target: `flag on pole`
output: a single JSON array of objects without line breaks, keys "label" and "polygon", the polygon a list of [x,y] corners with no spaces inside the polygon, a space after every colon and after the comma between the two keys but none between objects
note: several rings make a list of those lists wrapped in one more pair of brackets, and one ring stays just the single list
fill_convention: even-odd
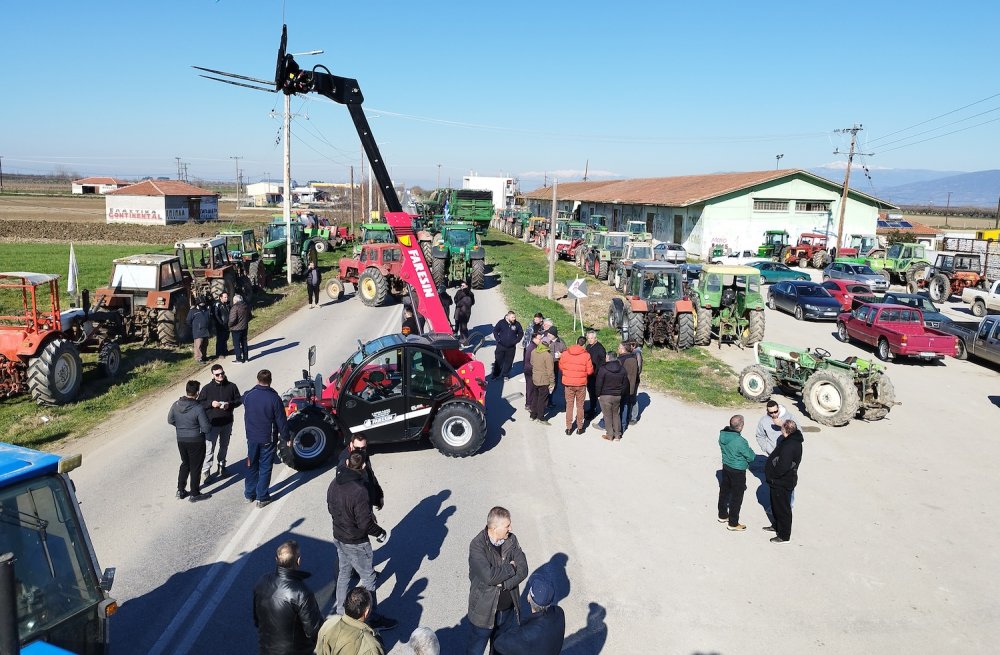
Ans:
[{"label": "flag on pole", "polygon": [[71,242],[69,260],[69,266],[67,284],[67,294],[74,299],[77,297],[78,276],[78,267],[73,244]]},{"label": "flag on pole", "polygon": [[444,222],[448,222],[450,217],[449,206],[449,200],[446,199],[446,201],[444,205],[443,211],[444,219],[443,217]]}]

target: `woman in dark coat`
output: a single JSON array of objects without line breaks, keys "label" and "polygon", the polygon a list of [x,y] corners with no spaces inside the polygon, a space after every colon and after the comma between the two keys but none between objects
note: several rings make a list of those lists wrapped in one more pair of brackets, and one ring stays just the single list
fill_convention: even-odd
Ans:
[{"label": "woman in dark coat", "polygon": [[460,287],[455,296],[455,313],[454,317],[456,336],[459,336],[463,344],[468,342],[469,332],[468,324],[471,319],[471,315],[472,307],[475,303],[475,297],[466,280],[462,280]]}]

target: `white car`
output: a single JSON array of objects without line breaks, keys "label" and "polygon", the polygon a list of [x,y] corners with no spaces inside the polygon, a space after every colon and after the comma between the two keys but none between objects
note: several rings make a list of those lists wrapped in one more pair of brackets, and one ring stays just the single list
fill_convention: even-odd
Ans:
[{"label": "white car", "polygon": [[681,264],[687,262],[687,252],[680,244],[669,242],[661,242],[654,247],[654,260]]}]

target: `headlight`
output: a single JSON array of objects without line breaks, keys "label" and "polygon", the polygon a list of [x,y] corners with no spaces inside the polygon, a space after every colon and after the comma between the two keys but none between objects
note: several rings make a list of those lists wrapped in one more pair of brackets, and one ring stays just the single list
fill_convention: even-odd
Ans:
[{"label": "headlight", "polygon": [[820,309],[816,306],[808,304],[804,304],[804,308],[807,310],[812,311],[817,311]]}]

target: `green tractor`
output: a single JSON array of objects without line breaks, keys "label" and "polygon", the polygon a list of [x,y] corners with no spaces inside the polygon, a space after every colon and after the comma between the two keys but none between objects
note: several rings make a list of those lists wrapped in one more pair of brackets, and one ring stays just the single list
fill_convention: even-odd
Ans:
[{"label": "green tractor", "polygon": [[790,245],[788,232],[784,230],[767,230],[764,234],[764,243],[758,247],[757,253],[757,257],[764,258],[776,259],[782,249]]},{"label": "green tractor", "polygon": [[601,280],[607,280],[611,272],[615,267],[620,258],[626,242],[630,240],[631,235],[627,232],[598,232],[592,245],[584,260],[583,269]]},{"label": "green tractor", "polygon": [[291,271],[293,277],[302,277],[306,270],[308,261],[316,261],[316,252],[314,241],[306,236],[302,223],[291,221],[292,262],[286,262],[288,235],[287,227],[283,218],[275,217],[270,224],[265,225],[262,252],[262,261],[270,279],[274,280],[281,277],[281,273],[288,267]]},{"label": "green tractor", "polygon": [[626,227],[626,231],[631,235],[631,239],[637,241],[652,241],[652,234],[646,230],[646,223],[642,221],[628,221]]},{"label": "green tractor", "polygon": [[776,383],[784,389],[801,393],[806,412],[812,420],[823,425],[834,427],[846,425],[856,416],[868,421],[879,420],[885,417],[896,403],[893,384],[881,364],[852,356],[842,360],[832,358],[829,352],[821,348],[798,350],[777,343],[763,342],[755,345],[756,363],[745,368],[739,376],[739,391],[746,399],[763,403],[770,398]]},{"label": "green tractor", "polygon": [[268,286],[269,282],[267,271],[262,262],[260,248],[255,231],[248,228],[241,230],[224,231],[217,234],[217,238],[224,239],[231,260],[239,265],[242,273],[250,282],[254,290],[261,290]]},{"label": "green tractor", "polygon": [[868,257],[838,257],[836,261],[841,262],[866,264],[877,272],[881,273],[889,284],[898,283],[905,286],[910,279],[921,279],[925,270],[932,265],[926,254],[926,245],[916,243],[897,243],[888,247],[887,251],[874,250]]},{"label": "green tractor", "polygon": [[356,240],[353,249],[353,255],[356,259],[360,254],[362,245],[372,243],[395,243],[395,238],[391,229],[387,223],[364,223],[360,225],[361,230],[361,234],[358,240]]},{"label": "green tractor", "polygon": [[755,268],[742,266],[704,265],[701,270],[697,284],[691,291],[691,297],[696,309],[696,328],[695,345],[709,345],[713,335],[719,340],[720,348],[723,341],[735,342],[742,347],[763,341],[765,329],[764,301],[760,292],[760,271]]},{"label": "green tractor", "polygon": [[485,252],[475,225],[463,222],[457,223],[444,223],[434,240],[431,250],[431,271],[435,284],[447,286],[451,280],[469,280],[473,289],[483,289],[485,281]]}]

